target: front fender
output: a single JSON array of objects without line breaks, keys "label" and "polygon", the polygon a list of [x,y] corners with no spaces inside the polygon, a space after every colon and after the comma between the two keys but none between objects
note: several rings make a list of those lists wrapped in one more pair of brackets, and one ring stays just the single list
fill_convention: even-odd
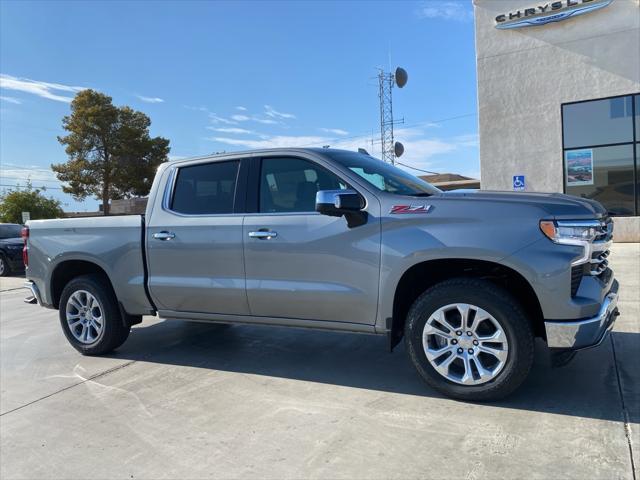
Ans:
[{"label": "front fender", "polygon": [[382,331],[386,330],[387,319],[392,317],[396,290],[404,274],[412,267],[424,262],[449,259],[482,261],[505,265],[519,272],[516,260],[508,264],[503,261],[519,250],[538,241],[541,235],[536,222],[514,224],[510,217],[501,217],[490,224],[486,220],[466,218],[463,222],[460,218],[430,217],[428,214],[419,219],[402,217],[398,219],[384,219],[382,229],[381,269],[380,276],[380,291],[376,329]]}]

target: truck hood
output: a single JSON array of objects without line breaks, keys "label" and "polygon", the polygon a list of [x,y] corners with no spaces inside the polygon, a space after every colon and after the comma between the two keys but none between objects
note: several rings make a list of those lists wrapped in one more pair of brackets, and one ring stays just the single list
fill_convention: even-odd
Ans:
[{"label": "truck hood", "polygon": [[559,219],[565,219],[602,218],[607,216],[607,211],[600,203],[594,200],[558,193],[530,193],[482,190],[456,190],[442,193],[441,197],[447,199],[466,199],[474,201],[501,202],[515,203],[533,206],[545,210],[549,215]]}]

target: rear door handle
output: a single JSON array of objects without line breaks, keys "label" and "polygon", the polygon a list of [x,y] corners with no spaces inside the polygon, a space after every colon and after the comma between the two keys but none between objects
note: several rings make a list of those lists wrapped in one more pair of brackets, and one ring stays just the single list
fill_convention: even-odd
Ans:
[{"label": "rear door handle", "polygon": [[175,238],[175,233],[166,231],[163,231],[152,234],[153,238],[166,241]]},{"label": "rear door handle", "polygon": [[248,234],[250,238],[267,239],[269,239],[277,237],[277,232],[273,231],[264,231],[260,230],[262,231],[252,231]]}]

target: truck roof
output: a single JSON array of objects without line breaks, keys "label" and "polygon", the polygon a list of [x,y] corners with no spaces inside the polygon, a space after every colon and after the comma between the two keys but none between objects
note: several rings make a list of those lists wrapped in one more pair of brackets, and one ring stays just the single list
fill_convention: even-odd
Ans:
[{"label": "truck roof", "polygon": [[237,151],[223,152],[191,157],[182,158],[171,160],[167,163],[176,163],[197,160],[211,159],[212,160],[226,158],[230,156],[258,156],[267,153],[311,153],[323,155],[326,155],[333,152],[352,153],[356,154],[361,152],[355,152],[350,150],[329,148],[311,147],[312,148],[302,147],[280,147],[278,148],[256,149]]}]

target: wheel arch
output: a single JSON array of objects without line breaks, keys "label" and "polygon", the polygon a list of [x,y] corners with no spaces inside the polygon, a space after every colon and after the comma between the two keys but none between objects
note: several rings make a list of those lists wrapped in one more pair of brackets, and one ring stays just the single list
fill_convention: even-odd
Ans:
[{"label": "wheel arch", "polygon": [[126,312],[125,308],[119,300],[109,276],[104,268],[98,264],[89,260],[79,259],[69,259],[61,262],[55,267],[52,273],[50,281],[50,289],[53,307],[58,309],[61,295],[66,285],[75,278],[84,275],[94,274],[102,278],[111,290],[112,294],[116,300],[121,316],[123,323],[127,326],[131,326],[142,322],[142,315],[132,315]]},{"label": "wheel arch", "polygon": [[52,304],[54,308],[59,308],[60,297],[66,285],[73,279],[83,275],[94,274],[103,278],[108,284],[114,293],[114,289],[108,274],[103,267],[92,261],[81,259],[67,259],[57,264],[53,270],[49,281]]},{"label": "wheel arch", "polygon": [[463,258],[448,258],[444,259],[428,260],[413,265],[404,272],[397,284],[394,295],[392,316],[388,330],[390,348],[393,349],[402,338],[404,333],[404,327],[407,314],[412,304],[424,291],[440,282],[454,278],[480,278],[488,280],[503,288],[514,296],[523,307],[531,323],[535,336],[544,337],[544,318],[538,297],[530,283],[517,271],[500,263],[486,260],[475,260]]}]

